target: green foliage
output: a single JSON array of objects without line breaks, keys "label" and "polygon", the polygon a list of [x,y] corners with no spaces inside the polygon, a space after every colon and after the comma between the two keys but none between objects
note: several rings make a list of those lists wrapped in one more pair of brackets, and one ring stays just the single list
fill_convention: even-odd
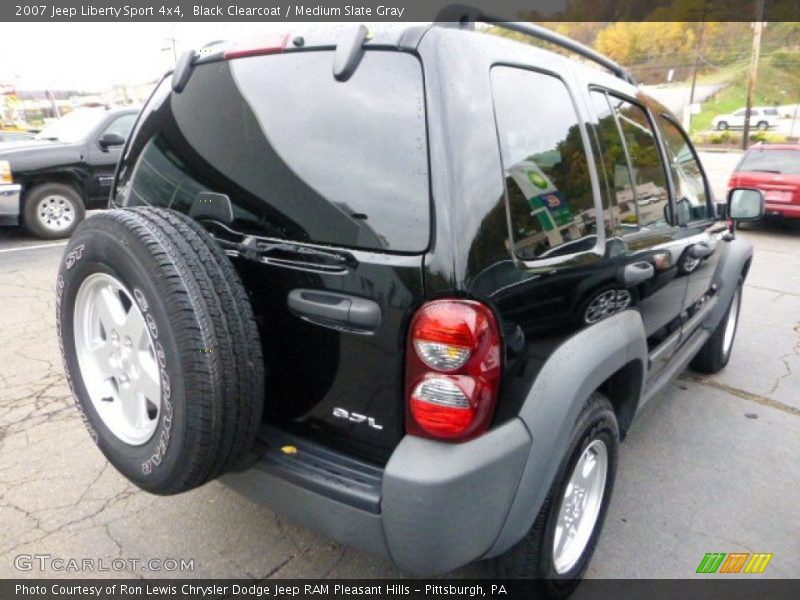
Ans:
[{"label": "green foliage", "polygon": [[[704,145],[714,145],[740,147],[742,140],[742,131],[707,131],[694,134],[692,137],[695,144]],[[788,143],[788,136],[772,132],[753,131],[750,136],[750,140],[751,144],[760,142],[765,143]]]}]

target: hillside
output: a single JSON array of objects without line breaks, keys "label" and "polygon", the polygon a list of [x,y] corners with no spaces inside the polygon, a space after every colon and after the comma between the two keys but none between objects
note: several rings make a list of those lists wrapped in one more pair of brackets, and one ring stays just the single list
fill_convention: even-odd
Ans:
[{"label": "hillside", "polygon": [[[759,65],[754,106],[773,106],[798,103],[800,99],[800,51],[792,52],[780,50],[762,56]],[[710,129],[713,117],[719,114],[731,113],[745,106],[748,64],[736,64],[697,79],[703,83],[720,82],[727,84],[723,89],[703,103],[701,112],[692,118],[692,134]]]}]

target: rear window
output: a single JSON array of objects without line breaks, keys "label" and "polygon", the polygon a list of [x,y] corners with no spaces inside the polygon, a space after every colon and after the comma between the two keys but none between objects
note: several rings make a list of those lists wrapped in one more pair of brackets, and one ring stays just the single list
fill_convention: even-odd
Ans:
[{"label": "rear window", "polygon": [[758,150],[752,150],[746,154],[744,158],[737,168],[738,172],[762,172],[800,175],[800,150],[782,149],[762,149]]},{"label": "rear window", "polygon": [[159,106],[149,110],[131,148],[129,171],[123,163],[116,199],[125,205],[160,205],[187,212],[200,193],[209,191],[228,195],[234,206],[235,226],[241,230],[301,241],[348,247],[399,252],[424,252],[429,242],[430,202],[424,96],[421,65],[415,57],[399,52],[367,51],[354,75],[346,82],[336,81],[332,75],[333,51],[308,51],[211,63],[196,67],[184,91],[163,99],[157,95]]}]

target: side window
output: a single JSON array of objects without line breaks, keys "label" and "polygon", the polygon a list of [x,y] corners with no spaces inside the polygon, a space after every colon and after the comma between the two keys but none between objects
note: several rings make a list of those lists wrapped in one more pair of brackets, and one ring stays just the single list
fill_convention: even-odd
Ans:
[{"label": "side window", "polygon": [[640,229],[656,229],[669,227],[669,196],[666,172],[660,154],[656,138],[647,114],[643,108],[626,100],[610,95],[609,96],[620,127],[630,160],[634,189],[634,194],[638,216],[638,225]]},{"label": "side window", "polygon": [[166,207],[181,211],[188,212],[197,194],[202,191],[207,191],[207,188],[199,183],[190,175],[187,167],[175,153],[171,151],[162,136],[158,135],[150,140],[142,153],[132,176],[126,204],[132,206],[149,205],[155,200],[168,198],[170,203]]},{"label": "side window", "polygon": [[126,139],[136,119],[136,114],[130,114],[128,115],[124,115],[117,118],[108,125],[101,135],[111,133],[119,135]]},{"label": "side window", "polygon": [[606,94],[600,91],[591,91],[590,96],[592,100],[597,120],[595,128],[600,148],[599,154],[602,160],[607,181],[612,193],[612,198],[610,210],[615,236],[619,236],[638,229],[638,217],[630,167],[626,151],[617,122]]},{"label": "side window", "polygon": [[703,220],[711,217],[712,213],[710,206],[703,174],[693,149],[685,135],[670,119],[660,116],[659,119],[667,152],[667,156],[676,189],[676,204],[679,223],[683,224],[689,221]]},{"label": "side window", "polygon": [[524,260],[581,252],[592,249],[596,242],[597,218],[586,150],[581,135],[577,113],[564,83],[554,76],[512,67],[494,67],[491,74],[496,119],[509,205],[514,254]]}]

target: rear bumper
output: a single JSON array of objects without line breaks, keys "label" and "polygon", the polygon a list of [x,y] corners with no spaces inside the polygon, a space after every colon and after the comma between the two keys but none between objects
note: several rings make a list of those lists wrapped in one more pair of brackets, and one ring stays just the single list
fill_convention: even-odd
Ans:
[{"label": "rear bumper", "polygon": [[[226,474],[221,481],[255,501],[263,503],[289,518],[347,545],[357,547],[391,560],[403,569],[420,574],[440,574],[466,564],[487,554],[500,534],[518,487],[531,447],[531,436],[521,420],[515,419],[476,439],[462,444],[448,444],[406,435],[394,452],[379,479],[380,499],[375,505],[365,502],[361,482],[355,481],[352,486],[312,484],[301,476],[287,476],[286,468],[267,456],[246,471]],[[297,442],[297,455],[302,460],[304,442]],[[351,499],[341,492],[348,487],[355,489]],[[351,468],[346,465],[330,477],[335,478]]]},{"label": "rear bumper", "polygon": [[18,225],[20,213],[20,200],[22,188],[20,184],[0,184],[0,225]]},{"label": "rear bumper", "polygon": [[800,218],[800,205],[779,203],[765,203],[765,216],[777,216],[791,218]]}]

